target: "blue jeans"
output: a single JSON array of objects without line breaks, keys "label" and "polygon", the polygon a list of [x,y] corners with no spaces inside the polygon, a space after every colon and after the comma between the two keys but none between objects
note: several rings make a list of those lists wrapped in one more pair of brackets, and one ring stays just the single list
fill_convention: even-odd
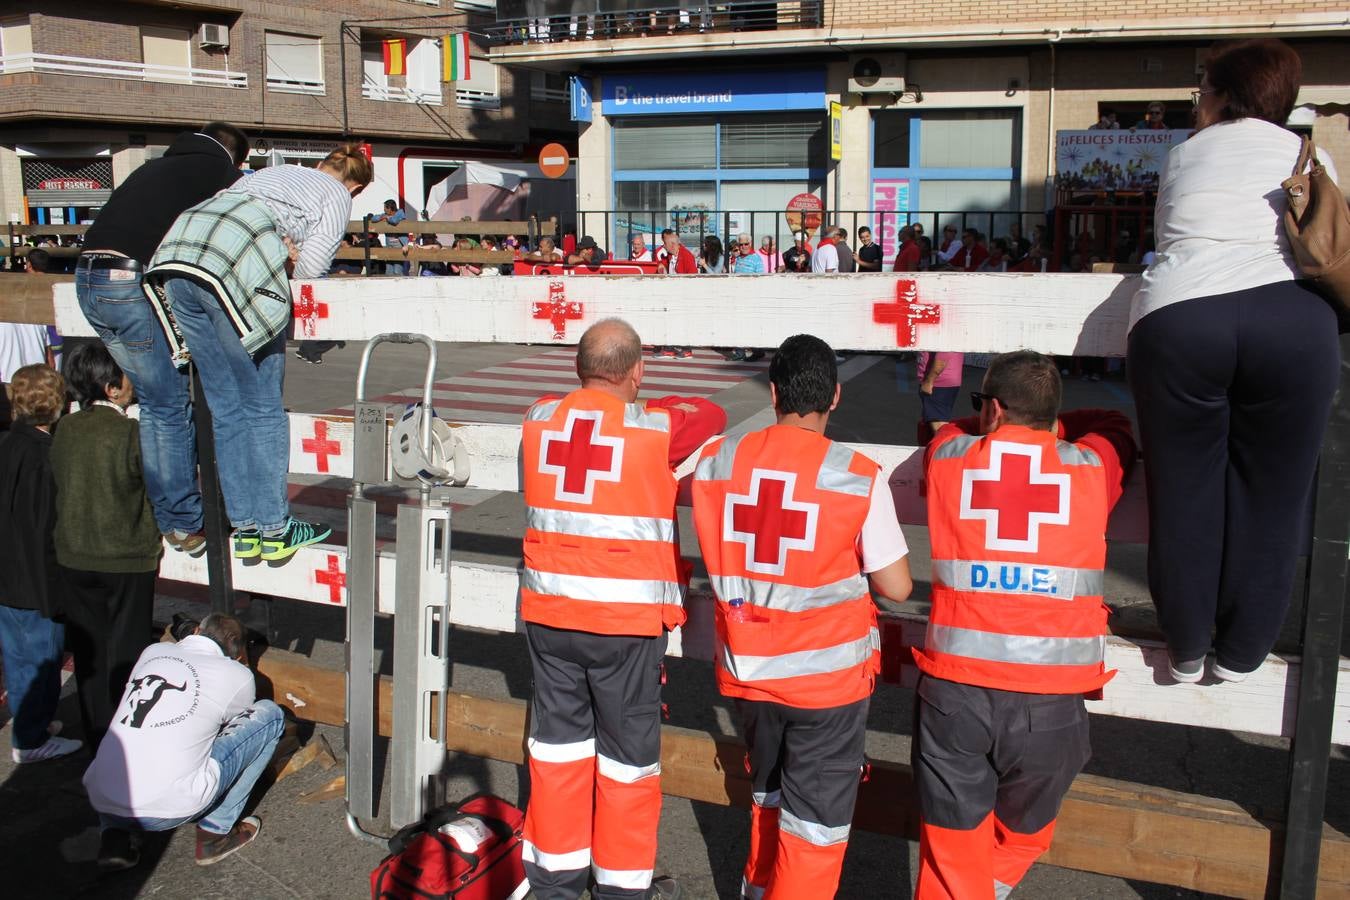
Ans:
[{"label": "blue jeans", "polygon": [[212,745],[211,756],[219,765],[220,775],[216,798],[197,814],[183,818],[123,817],[99,813],[101,829],[118,828],[151,831],[166,831],[195,820],[203,830],[217,834],[228,834],[238,821],[259,778],[271,760],[284,728],[284,717],[280,708],[270,700],[260,700],[228,723]]},{"label": "blue jeans", "polygon": [[9,706],[13,719],[12,745],[15,749],[28,750],[41,746],[48,738],[47,729],[55,714],[61,692],[60,671],[64,640],[64,627],[35,610],[19,609],[0,605],[0,654],[2,658]]},{"label": "blue jeans", "polygon": [[[198,483],[195,450],[195,430],[191,410],[188,375],[174,368],[166,340],[143,290],[140,274],[122,271],[92,270],[81,267],[76,272],[77,297],[82,311],[115,360],[131,379],[140,405],[139,430],[144,478],[157,525],[163,534],[176,530],[192,533],[203,528],[202,501]],[[132,275],[129,280],[112,280],[112,276]]]},{"label": "blue jeans", "polygon": [[284,331],[254,357],[245,350],[220,302],[212,292],[186,277],[168,277],[164,285],[177,322],[201,378],[214,429],[216,464],[229,518],[235,528],[277,532],[285,527],[288,516],[289,421],[282,402],[286,338]]}]

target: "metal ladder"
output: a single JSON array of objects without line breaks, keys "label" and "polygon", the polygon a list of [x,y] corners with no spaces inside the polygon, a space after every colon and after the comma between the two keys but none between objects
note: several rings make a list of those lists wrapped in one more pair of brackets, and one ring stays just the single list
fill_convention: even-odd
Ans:
[{"label": "metal ladder", "polygon": [[[418,505],[400,505],[396,522],[396,564],[394,582],[394,692],[392,713],[390,823],[394,830],[417,820],[442,800],[448,687],[449,683],[450,511],[445,496],[433,500],[431,485],[423,482]],[[366,400],[366,381],[373,350],[382,343],[424,344],[428,351],[420,435],[423,453],[432,455],[431,406],[437,354],[434,342],[423,334],[385,333],[372,338],[364,350],[357,377],[353,445],[353,482],[349,502],[345,739],[347,745],[346,820],[353,835],[383,845],[387,839],[364,829],[360,821],[376,817],[375,745],[380,708],[375,648],[375,617],[379,609],[379,560],[376,545],[376,502],[365,495],[367,486],[390,482],[387,405]]]}]

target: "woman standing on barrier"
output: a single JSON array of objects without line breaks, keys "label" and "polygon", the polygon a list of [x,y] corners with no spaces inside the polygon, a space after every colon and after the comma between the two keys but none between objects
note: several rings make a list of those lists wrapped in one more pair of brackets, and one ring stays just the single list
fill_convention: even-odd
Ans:
[{"label": "woman standing on barrier", "polygon": [[1261,665],[1275,643],[1289,605],[1296,559],[1305,546],[1314,473],[1340,366],[1336,317],[1326,301],[1302,284],[1281,221],[1287,203],[1281,186],[1300,154],[1300,137],[1283,128],[1298,94],[1302,62],[1292,49],[1276,39],[1233,43],[1212,57],[1194,98],[1197,134],[1171,150],[1160,183],[1156,215],[1157,256],[1134,299],[1128,345],[1129,372],[1141,430],[1149,504],[1149,583],[1177,682],[1199,682],[1210,647],[1215,650],[1214,677],[1239,682]]},{"label": "woman standing on barrier", "polygon": [[[234,528],[234,556],[274,561],[288,558],[299,548],[325,539],[332,529],[292,518],[288,508],[289,422],[282,404],[286,334],[292,312],[289,274],[306,280],[325,276],[349,223],[352,199],[373,179],[372,165],[357,144],[335,150],[314,169],[293,165],[274,166],[248,177],[180,215],[160,245],[146,273],[147,287],[180,365],[190,356],[199,371],[214,426],[217,466],[228,515]],[[297,251],[292,264],[288,244]]]}]

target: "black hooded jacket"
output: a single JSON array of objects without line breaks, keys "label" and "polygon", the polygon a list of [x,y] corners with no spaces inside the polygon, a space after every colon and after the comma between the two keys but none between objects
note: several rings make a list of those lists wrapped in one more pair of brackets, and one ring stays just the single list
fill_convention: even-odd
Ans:
[{"label": "black hooded jacket", "polygon": [[85,250],[113,250],[148,264],[160,242],[180,214],[234,183],[242,175],[223,146],[210,137],[199,133],[184,133],[175,138],[163,157],[148,162],[136,169],[118,186],[86,232],[84,246]]}]

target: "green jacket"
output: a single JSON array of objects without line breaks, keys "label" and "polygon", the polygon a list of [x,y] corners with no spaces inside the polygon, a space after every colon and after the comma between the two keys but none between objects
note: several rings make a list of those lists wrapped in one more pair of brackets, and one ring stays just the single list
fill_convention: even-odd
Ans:
[{"label": "green jacket", "polygon": [[57,563],[69,569],[110,573],[137,573],[157,570],[163,544],[149,504],[142,473],[138,423],[108,406],[93,406],[62,418],[54,431],[50,460],[56,487],[56,519],[54,538]]}]

